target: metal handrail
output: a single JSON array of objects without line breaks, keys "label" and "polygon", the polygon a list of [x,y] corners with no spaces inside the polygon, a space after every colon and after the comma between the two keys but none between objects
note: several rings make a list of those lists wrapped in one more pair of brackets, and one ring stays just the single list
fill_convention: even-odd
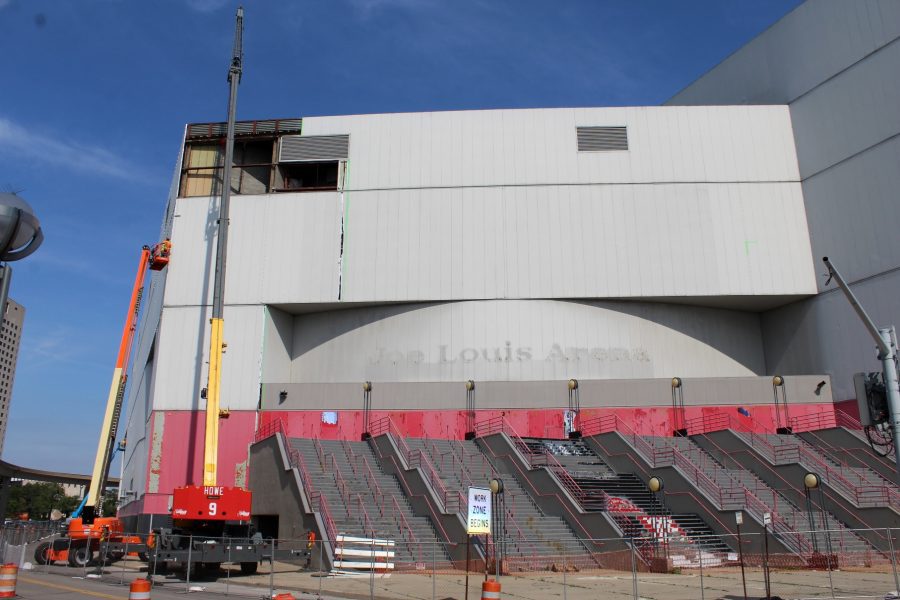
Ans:
[{"label": "metal handrail", "polygon": [[[892,490],[887,486],[872,482],[865,474],[834,458],[830,459],[837,464],[837,468],[830,464],[800,441],[775,445],[754,430],[768,431],[759,423],[750,418],[751,430],[746,432],[745,423],[735,420],[729,415],[718,414],[713,416],[706,416],[690,420],[694,423],[701,422],[702,432],[726,429],[730,429],[772,464],[799,463],[814,467],[824,480],[858,505],[865,503],[890,504]],[[854,483],[847,477],[855,477],[859,479],[859,484]]]},{"label": "metal handrail", "polygon": [[257,443],[280,432],[285,437],[287,437],[286,430],[283,420],[279,417],[278,417],[260,426],[255,433],[253,443]]},{"label": "metal handrail", "polygon": [[422,546],[415,535],[414,531],[407,521],[395,496],[392,495],[391,498],[396,515],[399,519],[399,523],[401,531],[401,535],[403,535],[404,529],[408,532],[407,544],[410,546],[415,545],[418,549],[418,558],[417,562],[421,562],[422,558]]},{"label": "metal handrail", "polygon": [[[655,467],[664,466],[675,466],[692,477],[696,487],[717,503],[720,509],[727,510],[743,508],[755,516],[762,522],[764,512],[770,512],[773,529],[787,529],[787,525],[779,516],[776,510],[771,510],[740,482],[734,481],[728,473],[724,474],[737,485],[730,488],[724,488],[697,467],[692,460],[685,456],[675,447],[669,446],[672,462],[668,464],[660,464],[656,461],[660,455],[656,453],[654,447],[638,435],[616,415],[609,415],[602,421],[598,420],[597,424],[601,430],[618,431],[622,436],[633,440],[632,445],[641,452],[641,445],[638,440],[643,442],[644,452],[649,447],[652,458],[651,465]],[[703,469],[721,470],[720,466],[703,457]]]}]

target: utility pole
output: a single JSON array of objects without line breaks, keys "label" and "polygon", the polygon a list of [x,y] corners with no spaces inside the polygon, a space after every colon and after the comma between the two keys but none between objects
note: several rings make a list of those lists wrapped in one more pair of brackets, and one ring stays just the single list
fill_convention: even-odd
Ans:
[{"label": "utility pole", "polygon": [[893,339],[893,327],[878,328],[865,311],[841,275],[827,257],[822,258],[829,271],[829,281],[832,277],[843,292],[877,345],[878,357],[882,361],[883,376],[889,412],[889,419],[892,433],[897,473],[900,478],[900,431],[900,384],[896,361],[897,351]]}]

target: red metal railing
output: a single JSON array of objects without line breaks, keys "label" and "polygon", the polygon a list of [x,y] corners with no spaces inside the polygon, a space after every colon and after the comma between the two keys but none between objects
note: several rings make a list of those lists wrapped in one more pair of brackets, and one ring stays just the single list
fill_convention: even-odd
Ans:
[{"label": "red metal railing", "polygon": [[281,433],[285,437],[287,437],[286,428],[282,419],[280,418],[276,418],[260,426],[255,433],[253,442],[257,443],[269,437],[276,435],[277,433]]},{"label": "red metal railing", "polygon": [[[766,428],[752,419],[737,420],[728,415],[719,413],[715,415],[706,415],[688,421],[689,432],[695,434],[730,429],[771,464],[801,463],[815,471],[831,486],[858,506],[875,506],[892,505],[892,501],[900,500],[900,496],[891,486],[885,485],[883,481],[873,481],[865,472],[854,469],[839,460],[831,458],[837,465],[830,464],[798,438],[782,444],[773,444],[764,436],[767,432]],[[824,414],[836,414],[835,413],[817,413],[817,417]]]},{"label": "red metal railing", "polygon": [[[786,534],[791,529],[777,513],[777,499],[773,491],[773,508],[769,507],[750,490],[741,483],[733,480],[722,468],[704,453],[692,460],[670,445],[659,449],[637,434],[616,415],[605,415],[582,422],[582,431],[586,436],[615,431],[625,438],[652,467],[673,466],[677,468],[706,496],[721,510],[734,510],[742,508],[753,515],[761,522],[765,513],[770,513],[773,531]],[[807,552],[811,550],[809,542],[798,537],[796,543],[798,552]],[[719,480],[732,480],[735,485],[724,487],[706,473],[721,473]]]}]

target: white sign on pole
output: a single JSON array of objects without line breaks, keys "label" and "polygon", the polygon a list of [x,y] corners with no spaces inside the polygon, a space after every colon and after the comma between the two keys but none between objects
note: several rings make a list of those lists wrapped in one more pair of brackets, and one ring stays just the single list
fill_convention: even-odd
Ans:
[{"label": "white sign on pole", "polygon": [[491,494],[490,489],[470,487],[468,490],[468,505],[467,532],[469,535],[482,534],[489,534],[491,531]]},{"label": "white sign on pole", "polygon": [[736,511],[735,516],[736,520],[736,524],[739,525],[743,524],[743,516],[741,511]]},{"label": "white sign on pole", "polygon": [[767,512],[766,511],[763,515],[764,526],[765,525],[770,525],[771,523],[771,513]]}]

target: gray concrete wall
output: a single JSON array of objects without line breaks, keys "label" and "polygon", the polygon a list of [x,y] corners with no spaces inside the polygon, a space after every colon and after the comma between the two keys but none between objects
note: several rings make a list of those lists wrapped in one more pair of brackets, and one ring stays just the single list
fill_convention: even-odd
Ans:
[{"label": "gray concrete wall", "polygon": [[[897,191],[900,187],[900,110],[900,80],[895,76],[900,68],[900,3],[893,0],[809,0],[674,97],[667,104],[789,104],[797,152],[815,269],[822,274],[821,256],[829,256],[849,282],[855,282],[862,300],[880,325],[900,322],[900,236],[895,235],[900,213]],[[871,341],[842,297],[818,297],[766,312],[761,319],[768,371],[785,373],[826,372],[832,375],[837,399],[853,398],[852,373],[877,369]],[[824,276],[817,281],[819,291],[826,290]]]},{"label": "gray concrete wall", "polygon": [[[363,397],[362,383],[310,384],[274,382],[263,385],[262,406],[264,410],[357,410],[362,409]],[[464,381],[423,383],[407,382],[374,382],[371,394],[373,410],[395,410],[466,409]],[[671,404],[671,378],[630,380],[578,380],[581,408],[666,406]],[[476,381],[476,404],[478,409],[544,408],[568,406],[568,380],[552,381]],[[683,378],[685,406],[721,405],[742,406],[773,403],[771,377],[736,377],[732,378]],[[828,378],[816,375],[786,377],[785,385],[790,404],[817,404],[832,402]],[[821,380],[826,382],[817,395],[818,384]],[[287,398],[282,402],[279,394],[287,391]]]}]

